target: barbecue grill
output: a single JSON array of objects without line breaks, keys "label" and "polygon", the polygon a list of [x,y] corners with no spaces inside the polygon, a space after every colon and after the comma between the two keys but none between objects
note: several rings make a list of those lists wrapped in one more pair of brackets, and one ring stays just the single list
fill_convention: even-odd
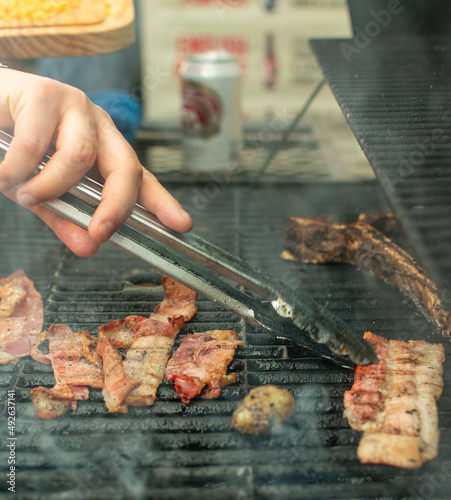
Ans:
[{"label": "barbecue grill", "polygon": [[[195,399],[189,408],[180,402],[172,385],[163,380],[153,407],[130,407],[127,414],[109,414],[99,390],[91,390],[90,400],[79,402],[77,412],[55,420],[41,421],[34,416],[28,391],[39,385],[51,387],[54,382],[51,368],[24,357],[17,365],[0,365],[2,446],[0,450],[1,490],[6,495],[9,450],[6,446],[8,391],[13,391],[16,411],[16,498],[31,499],[198,499],[215,497],[222,499],[447,499],[451,490],[451,375],[448,359],[444,365],[444,391],[438,402],[441,437],[438,457],[415,471],[359,464],[356,452],[361,433],[352,431],[343,418],[343,393],[352,386],[353,373],[244,323],[240,319],[200,296],[197,313],[178,336],[174,350],[185,333],[215,329],[235,329],[246,344],[238,349],[229,370],[238,373],[236,382],[224,388],[218,400]],[[440,107],[406,109],[400,117],[391,110],[394,97],[420,105],[431,96],[419,94],[426,86],[417,84],[421,67],[411,64],[408,81],[399,81],[405,53],[414,59],[415,44],[398,45],[390,54],[384,40],[375,40],[349,65],[342,55],[339,41],[316,41],[313,45],[328,81],[379,179],[361,182],[332,182],[327,178],[319,150],[306,126],[299,126],[273,160],[274,170],[255,183],[252,167],[218,186],[210,179],[196,179],[177,171],[182,156],[178,129],[167,130],[155,140],[144,131],[136,147],[145,165],[164,155],[174,172],[159,177],[165,185],[193,214],[197,234],[286,282],[294,290],[306,293],[362,333],[366,330],[395,340],[420,339],[439,343],[424,318],[404,302],[399,292],[347,265],[311,265],[281,260],[286,217],[333,214],[344,220],[354,220],[360,213],[395,210],[412,243],[412,250],[446,293],[448,283],[449,189],[446,162],[450,156],[448,139],[427,159],[438,163],[415,166],[409,177],[396,184],[390,174],[403,154],[410,152],[420,131],[433,131]],[[131,314],[149,315],[164,296],[158,273],[112,246],[104,245],[96,255],[86,260],[72,255],[36,217],[4,198],[0,198],[0,276],[22,268],[33,281],[45,301],[45,326],[62,322],[77,331],[85,329],[94,334],[100,325]],[[250,389],[268,382],[288,389],[295,396],[297,409],[293,423],[268,436],[243,436],[230,429],[231,414]],[[447,76],[442,57],[427,60],[436,67],[431,87],[447,93],[441,75]],[[252,165],[257,149],[248,130],[242,163]],[[364,58],[393,57],[382,66],[393,71],[382,75]],[[448,46],[433,42],[429,54],[447,54]],[[258,156],[264,158],[268,144],[259,143]],[[390,98],[381,101],[376,94],[390,91]],[[444,342],[447,359],[451,353],[450,344]],[[368,92],[359,98],[358,89]],[[204,193],[201,206],[198,193]]]}]

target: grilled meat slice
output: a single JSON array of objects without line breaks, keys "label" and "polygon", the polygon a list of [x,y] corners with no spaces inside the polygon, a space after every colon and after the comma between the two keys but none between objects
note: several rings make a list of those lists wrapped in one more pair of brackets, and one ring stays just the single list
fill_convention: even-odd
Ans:
[{"label": "grilled meat slice", "polygon": [[[73,332],[71,328],[65,325],[51,325],[48,329],[40,334],[31,351],[32,358],[39,362],[52,365],[56,383],[54,388],[49,390],[53,396],[71,399],[77,399],[81,391],[72,387],[89,386],[96,388],[103,388],[104,382],[102,360],[95,350],[95,340],[87,331]],[[42,353],[39,348],[42,343],[49,339],[49,354]]]},{"label": "grilled meat slice", "polygon": [[171,318],[182,316],[185,322],[190,320],[197,311],[197,302],[196,304],[197,293],[169,277],[163,276],[162,279],[162,284],[164,291],[164,297],[162,302],[156,307],[154,312],[151,316],[152,319],[169,323]]},{"label": "grilled meat slice", "polygon": [[156,398],[156,393],[164,375],[164,371],[172,349],[176,335],[180,330],[174,326],[172,334],[158,334],[141,337],[134,341],[131,347],[127,352],[124,362],[124,370],[126,374],[139,382],[139,386],[133,390],[126,400],[126,404],[130,405],[145,406],[152,405]]},{"label": "grilled meat slice", "polygon": [[99,328],[99,336],[104,335],[109,339],[110,344],[117,348],[129,348],[136,337],[135,327],[142,321],[147,319],[145,316],[133,315],[119,320],[114,320]]},{"label": "grilled meat slice", "polygon": [[353,387],[344,394],[345,415],[351,428],[364,432],[358,451],[359,460],[363,463],[374,464],[385,464],[405,468],[416,468],[437,455],[439,436],[436,400],[440,397],[443,387],[443,375],[444,350],[442,344],[430,344],[424,341],[390,341],[366,331],[364,338],[371,342],[380,361],[377,365],[357,366]]},{"label": "grilled meat slice", "polygon": [[240,404],[233,414],[231,424],[232,428],[243,434],[268,434],[276,427],[290,420],[296,411],[295,401],[292,395],[285,389],[272,385],[266,385],[253,388]]},{"label": "grilled meat slice", "polygon": [[416,307],[426,318],[435,332],[446,340],[451,340],[451,315],[447,310],[439,296],[436,286],[424,271],[408,253],[367,222],[368,218],[362,216],[357,222],[347,223],[334,222],[330,217],[300,218],[289,218],[286,227],[284,249],[282,257],[289,260],[296,260],[308,263],[317,263],[340,262],[356,265],[360,269],[371,273],[384,282],[398,288]]},{"label": "grilled meat slice", "polygon": [[166,379],[174,382],[178,394],[183,403],[187,404],[202,391],[206,384],[208,388],[205,396],[207,399],[219,397],[222,388],[236,380],[236,374],[226,375],[227,368],[234,356],[237,346],[243,345],[243,341],[238,341],[237,333],[231,330],[226,331],[215,330],[202,333],[196,333],[185,336],[178,349],[169,362],[165,372]]},{"label": "grilled meat slice", "polygon": [[25,285],[24,287],[23,279],[19,279],[18,271],[13,275],[11,275],[7,278],[0,279],[0,318],[9,317],[13,312],[16,306],[25,298],[26,294]]},{"label": "grilled meat slice", "polygon": [[41,296],[37,291],[32,281],[27,277],[23,271],[19,270],[12,273],[9,277],[0,279],[0,364],[11,362],[17,363],[19,358],[29,354],[33,344],[42,330],[44,318],[44,310]]},{"label": "grilled meat slice", "polygon": [[162,283],[164,291],[163,301],[156,307],[154,313],[146,320],[139,323],[135,328],[136,338],[127,352],[124,362],[125,373],[141,383],[127,398],[126,405],[152,405],[155,400],[157,390],[163,378],[166,365],[176,337],[185,322],[191,319],[197,311],[196,300],[197,296],[196,292],[168,277],[162,277]]},{"label": "grilled meat slice", "polygon": [[[162,277],[162,283],[165,295],[162,301],[148,319],[142,316],[130,316],[122,320],[117,320],[100,327],[98,351],[103,358],[105,370],[105,387],[103,393],[107,405],[110,411],[117,412],[126,412],[128,405],[152,405],[155,400],[157,390],[163,378],[166,365],[177,334],[184,325],[197,311],[196,298],[198,294],[169,277]],[[124,361],[116,349],[120,347],[128,348]]]},{"label": "grilled meat slice", "polygon": [[30,394],[32,398],[32,405],[36,416],[40,419],[47,419],[58,418],[70,411],[75,412],[77,407],[77,403],[75,399],[69,399],[57,397],[52,394],[49,389],[40,386],[31,390]]},{"label": "grilled meat slice", "polygon": [[132,390],[141,384],[125,373],[121,356],[118,351],[108,337],[103,332],[99,332],[97,344],[97,353],[102,357],[103,363],[103,368],[105,379],[102,393],[106,406],[110,412],[122,413],[127,412],[127,406],[125,400]]},{"label": "grilled meat slice", "polygon": [[[171,318],[181,317],[186,321],[190,320],[197,310],[196,301],[196,293],[172,279],[167,277],[162,277],[162,283],[165,295],[162,302],[156,306],[154,313],[148,318],[137,315],[132,315],[120,320],[115,320],[103,325],[99,329],[99,334],[103,334],[107,336],[111,344],[117,348],[129,348],[138,337],[148,335],[152,335],[161,328],[163,334],[165,329],[172,329]],[[178,318],[179,327],[183,326]]]}]

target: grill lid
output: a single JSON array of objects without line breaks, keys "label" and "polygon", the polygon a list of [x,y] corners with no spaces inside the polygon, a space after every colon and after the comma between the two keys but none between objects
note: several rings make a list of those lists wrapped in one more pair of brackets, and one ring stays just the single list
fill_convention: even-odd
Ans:
[{"label": "grill lid", "polygon": [[449,84],[451,73],[451,38],[387,38],[375,36],[377,31],[373,20],[352,40],[312,40],[311,45],[327,80],[351,128],[374,170],[389,201],[413,243],[417,259],[430,274],[442,291],[449,289],[451,270],[451,255],[449,251],[451,240],[451,106],[451,90]]}]

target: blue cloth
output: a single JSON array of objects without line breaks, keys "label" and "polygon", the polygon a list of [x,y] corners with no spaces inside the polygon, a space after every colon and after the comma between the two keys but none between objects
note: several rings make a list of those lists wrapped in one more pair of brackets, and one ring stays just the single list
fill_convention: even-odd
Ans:
[{"label": "blue cloth", "polygon": [[105,110],[111,117],[118,129],[132,145],[134,141],[141,123],[142,115],[142,107],[139,101],[124,91],[112,90],[88,92],[88,97],[96,104]]}]

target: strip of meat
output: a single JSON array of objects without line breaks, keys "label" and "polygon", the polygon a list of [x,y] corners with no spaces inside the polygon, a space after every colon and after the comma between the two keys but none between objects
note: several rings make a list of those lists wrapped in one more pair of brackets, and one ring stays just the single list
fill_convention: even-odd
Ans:
[{"label": "strip of meat", "polygon": [[170,355],[175,338],[179,330],[174,330],[173,335],[150,335],[138,338],[127,352],[124,362],[124,369],[127,374],[141,383],[127,398],[126,402],[128,405],[147,406],[152,405],[156,398],[156,392],[163,378],[166,365]]},{"label": "strip of meat", "polygon": [[185,286],[168,277],[162,277],[162,283],[164,291],[163,301],[156,307],[154,312],[149,319],[139,323],[135,328],[136,339],[127,352],[124,362],[124,372],[142,384],[127,397],[126,404],[142,406],[154,404],[157,390],[163,378],[166,365],[176,337],[185,322],[192,318],[197,310],[196,300],[197,294]]},{"label": "strip of meat", "polygon": [[146,406],[153,404],[156,398],[156,392],[163,378],[166,365],[168,360],[176,337],[180,330],[184,325],[184,320],[182,316],[171,318],[171,323],[164,323],[158,320],[154,319],[157,315],[152,315],[150,318],[140,323],[137,327],[138,338],[133,343],[130,349],[127,351],[124,362],[124,367],[125,373],[140,382],[140,386],[133,390],[131,394],[127,397],[126,403],[129,405]]},{"label": "strip of meat", "polygon": [[[30,352],[32,358],[41,363],[52,365],[56,383],[52,389],[41,387],[34,388],[30,393],[34,410],[37,417],[43,419],[58,418],[70,410],[76,411],[78,400],[87,400],[89,396],[89,389],[85,386],[91,386],[97,388],[103,388],[103,374],[102,361],[95,351],[95,339],[86,331],[74,333],[71,328],[65,325],[51,325],[48,330],[41,333],[38,337]],[[42,343],[49,339],[49,354],[44,354],[39,348]]]},{"label": "strip of meat", "polygon": [[0,364],[11,362],[17,363],[19,358],[30,354],[30,350],[37,337],[42,330],[44,318],[44,309],[41,296],[36,290],[32,281],[27,277],[23,271],[19,270],[13,273],[7,278],[0,279]]},{"label": "strip of meat", "polygon": [[103,358],[103,367],[105,378],[104,387],[102,393],[108,410],[112,412],[127,412],[127,406],[124,401],[133,389],[140,385],[138,381],[125,374],[121,356],[114,346],[103,332],[99,332],[97,344],[97,353]]},{"label": "strip of meat", "polygon": [[73,399],[58,398],[52,394],[49,389],[40,386],[31,390],[30,394],[32,398],[32,403],[35,414],[40,419],[47,419],[58,418],[65,414],[71,409],[75,413],[77,406],[77,402]]},{"label": "strip of meat", "polygon": [[190,320],[197,311],[197,306],[196,302],[197,294],[192,290],[169,277],[163,276],[162,279],[162,284],[164,291],[164,300],[156,307],[154,313],[150,316],[153,319],[169,323],[171,318],[182,316],[185,322]]},{"label": "strip of meat", "polygon": [[[132,316],[105,325],[99,329],[99,340],[103,334],[108,340],[113,349],[119,347],[129,347],[123,362],[117,352],[108,351],[113,368],[105,372],[106,378],[105,382],[104,397],[110,411],[127,411],[127,405],[152,405],[155,400],[157,390],[163,378],[166,365],[177,334],[184,325],[197,311],[196,300],[197,294],[193,291],[170,278],[162,277],[162,283],[165,295],[161,303],[155,308],[155,312],[147,319],[140,316]],[[103,358],[105,364],[105,353],[100,351]],[[130,393],[128,389],[135,384]],[[121,383],[125,385],[126,389],[122,388]]]},{"label": "strip of meat", "polygon": [[15,308],[26,296],[26,291],[23,282],[18,276],[16,271],[15,275],[11,275],[7,278],[0,279],[0,318],[9,317],[13,312]]},{"label": "strip of meat", "polygon": [[[148,318],[137,315],[132,315],[120,320],[115,320],[104,325],[99,328],[99,333],[105,334],[112,345],[118,348],[129,348],[135,339],[144,335],[152,335],[160,329],[172,329],[171,322],[171,318],[183,317],[184,321],[190,320],[197,310],[196,301],[196,293],[172,279],[168,277],[162,277],[162,283],[164,291],[164,297],[162,302],[156,306],[154,313]],[[154,323],[149,323],[149,320]]]},{"label": "strip of meat", "polygon": [[105,335],[113,346],[117,348],[129,348],[136,337],[135,328],[139,323],[147,318],[143,316],[133,315],[119,320],[114,320],[99,328],[99,335]]},{"label": "strip of meat", "polygon": [[243,345],[243,341],[238,341],[237,333],[231,330],[226,331],[215,330],[202,333],[197,333],[186,335],[168,364],[165,373],[166,379],[174,382],[178,394],[183,403],[187,404],[202,391],[206,384],[208,388],[205,398],[215,398],[219,396],[222,388],[236,380],[236,374],[226,375],[227,368],[232,360],[238,346]]},{"label": "strip of meat", "polygon": [[[86,331],[74,333],[71,328],[65,325],[51,325],[48,330],[41,334],[33,347],[31,354],[36,361],[52,365],[56,382],[55,387],[50,390],[54,396],[71,398],[75,397],[70,386],[90,386],[96,388],[103,388],[104,382],[103,377],[102,360],[95,352],[95,339]],[[49,355],[43,354],[38,347],[45,339],[49,339]]]},{"label": "strip of meat", "polygon": [[330,217],[300,218],[289,218],[286,227],[284,249],[282,257],[289,260],[297,260],[308,263],[342,262],[358,266],[362,270],[372,273],[379,279],[390,285],[395,286],[407,297],[426,318],[435,332],[446,340],[451,340],[451,315],[447,310],[439,296],[437,287],[410,255],[367,222],[368,218],[361,216],[359,221],[351,223],[343,223],[333,222]]},{"label": "strip of meat", "polygon": [[362,463],[373,464],[385,464],[405,468],[417,468],[437,455],[439,436],[436,401],[441,395],[443,387],[443,375],[444,350],[442,344],[430,344],[424,341],[390,341],[366,331],[364,338],[371,342],[380,361],[377,365],[357,366],[353,387],[344,394],[344,415],[352,429],[364,431],[358,450],[358,458]]}]

